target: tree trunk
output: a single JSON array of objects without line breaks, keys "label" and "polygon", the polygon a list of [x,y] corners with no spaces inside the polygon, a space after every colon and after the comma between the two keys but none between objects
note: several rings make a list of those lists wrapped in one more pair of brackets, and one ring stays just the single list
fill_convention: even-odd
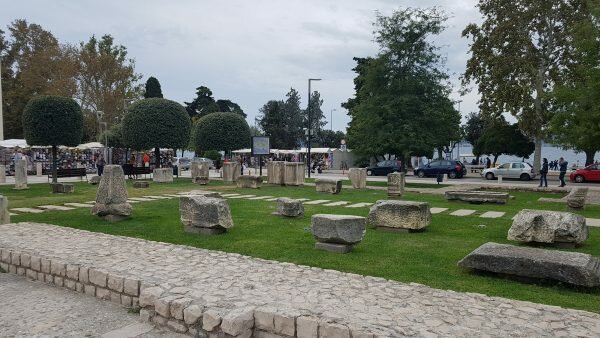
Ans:
[{"label": "tree trunk", "polygon": [[538,175],[540,174],[541,164],[541,157],[542,139],[540,136],[536,136],[534,140],[535,144],[534,157],[533,169],[535,174]]},{"label": "tree trunk", "polygon": [[53,145],[52,148],[52,183],[57,183],[57,146]]},{"label": "tree trunk", "polygon": [[586,152],[585,150],[586,158],[585,166],[588,166],[594,163],[594,158],[596,151],[594,150],[587,150]]},{"label": "tree trunk", "polygon": [[155,149],[155,168],[160,168],[160,162],[161,164],[160,157],[160,150],[157,146]]}]

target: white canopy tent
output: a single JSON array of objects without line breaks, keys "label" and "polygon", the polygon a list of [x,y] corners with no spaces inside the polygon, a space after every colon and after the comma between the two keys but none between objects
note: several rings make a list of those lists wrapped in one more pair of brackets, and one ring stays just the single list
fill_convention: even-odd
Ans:
[{"label": "white canopy tent", "polygon": [[104,146],[102,143],[98,142],[88,142],[90,143],[86,143],[78,145],[76,148],[81,150],[85,150],[103,148]]},{"label": "white canopy tent", "polygon": [[4,140],[0,141],[0,147],[9,148],[29,148],[29,146],[24,139],[6,139],[8,140]]}]

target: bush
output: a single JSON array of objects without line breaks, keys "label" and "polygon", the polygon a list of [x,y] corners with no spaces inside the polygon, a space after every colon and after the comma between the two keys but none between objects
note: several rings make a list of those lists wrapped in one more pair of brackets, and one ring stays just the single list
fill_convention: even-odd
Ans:
[{"label": "bush", "polygon": [[97,141],[109,147],[116,148],[124,148],[126,147],[123,142],[123,129],[122,124],[116,124],[107,130],[102,132],[98,137]]},{"label": "bush", "polygon": [[240,149],[249,146],[251,136],[249,127],[245,119],[237,113],[222,112],[220,113],[213,113],[205,116],[197,120],[194,127],[193,139],[192,143],[197,153],[201,153],[204,150],[211,150],[215,149],[229,151]]},{"label": "bush", "polygon": [[24,136],[29,145],[50,146],[77,146],[81,142],[83,134],[83,115],[80,107],[78,103],[72,99],[67,97],[40,95],[32,98],[28,103],[24,109],[22,117]]},{"label": "bush", "polygon": [[221,153],[215,150],[209,150],[204,152],[202,157],[203,157],[216,161],[221,159]]}]

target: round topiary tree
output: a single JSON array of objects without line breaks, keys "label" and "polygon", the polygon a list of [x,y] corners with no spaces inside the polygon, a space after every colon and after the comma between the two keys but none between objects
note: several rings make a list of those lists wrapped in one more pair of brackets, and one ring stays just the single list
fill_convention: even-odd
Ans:
[{"label": "round topiary tree", "polygon": [[228,112],[222,112],[218,113],[211,113],[197,120],[194,127],[193,138],[192,143],[197,154],[207,150],[221,150],[230,151],[243,148],[249,146],[251,137],[249,126],[244,118],[239,114]]},{"label": "round topiary tree", "polygon": [[160,167],[160,148],[183,148],[188,145],[191,126],[190,118],[183,106],[176,102],[161,98],[149,98],[137,102],[132,105],[124,118],[122,123],[123,127],[122,134],[124,144],[136,150],[145,150],[155,148],[156,167]]},{"label": "round topiary tree", "polygon": [[67,97],[40,95],[32,98],[28,103],[24,109],[22,117],[24,136],[28,144],[33,145],[41,145],[52,146],[52,182],[57,183],[57,170],[56,166],[57,152],[58,145],[69,146],[77,146],[81,142],[83,134],[83,114],[79,105],[75,100]]}]

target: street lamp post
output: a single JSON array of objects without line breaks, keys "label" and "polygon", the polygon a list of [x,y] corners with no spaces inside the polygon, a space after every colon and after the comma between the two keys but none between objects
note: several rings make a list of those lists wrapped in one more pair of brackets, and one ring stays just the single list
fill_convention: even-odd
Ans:
[{"label": "street lamp post", "polygon": [[330,129],[332,132],[333,124],[332,126],[333,121],[332,123],[333,119],[332,121],[333,112],[337,110],[335,109],[331,109],[330,114]]},{"label": "street lamp post", "polygon": [[308,81],[308,135],[307,156],[308,178],[310,178],[311,174],[311,166],[310,168],[311,162],[311,152],[310,154],[311,148],[311,137],[312,121],[312,117],[311,110],[312,112],[311,103],[311,82],[314,81],[320,81],[321,79],[310,78]]}]

